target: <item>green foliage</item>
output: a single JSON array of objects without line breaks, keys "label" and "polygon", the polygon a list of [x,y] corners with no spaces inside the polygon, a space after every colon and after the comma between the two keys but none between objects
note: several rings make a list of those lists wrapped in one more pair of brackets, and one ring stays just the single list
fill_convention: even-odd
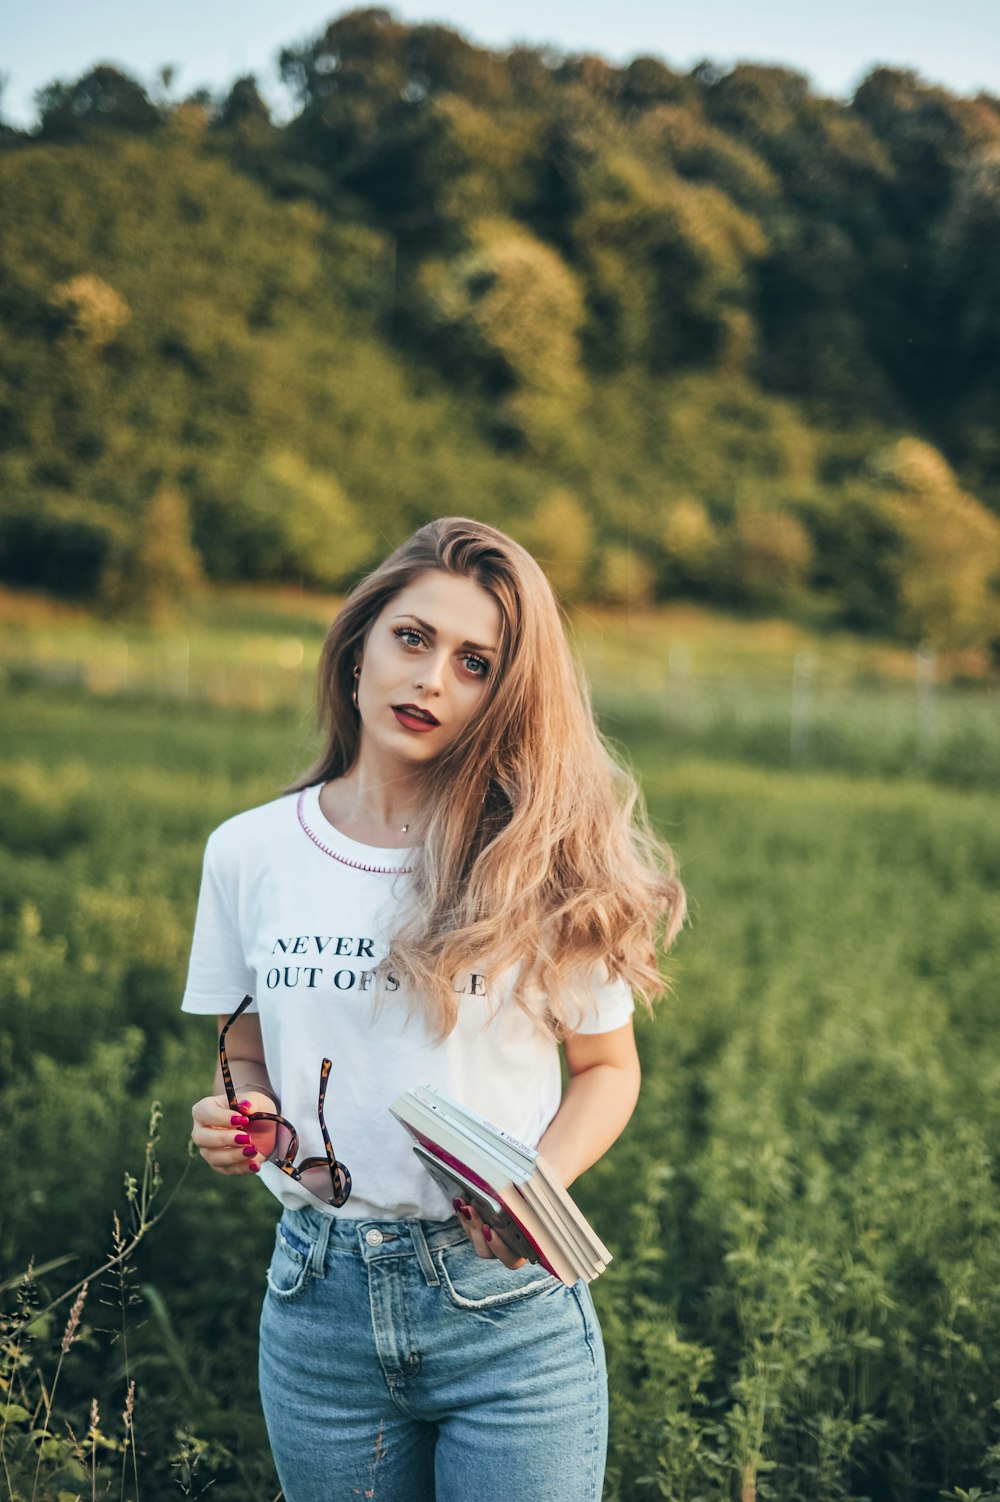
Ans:
[{"label": "green foliage", "polygon": [[601,597],[617,605],[628,606],[640,606],[649,602],[652,593],[653,575],[649,562],[633,548],[615,545],[610,545],[603,550],[600,560],[599,588]]},{"label": "green foliage", "polygon": [[[136,1436],[136,1385],[130,1357],[130,1311],[139,1302],[134,1283],[133,1255],[167,1208],[153,1208],[163,1186],[156,1155],[162,1114],[157,1102],[150,1111],[141,1177],[125,1174],[126,1223],[113,1213],[109,1255],[74,1284],[45,1303],[39,1278],[73,1259],[60,1256],[36,1270],[33,1259],[22,1272],[0,1285],[0,1293],[16,1293],[12,1312],[0,1318],[0,1461],[10,1502],[65,1502],[83,1495],[109,1495],[116,1483],[123,1498],[127,1487],[139,1497],[139,1452]],[[96,1396],[89,1400],[89,1424],[84,1426],[60,1391],[60,1378],[69,1377],[74,1345],[92,1354],[99,1344],[98,1334],[111,1335],[120,1355],[121,1435],[107,1433]],[[111,1308],[111,1330],[87,1322]],[[57,1349],[54,1344],[58,1310],[65,1321]]]},{"label": "green foliage", "polygon": [[901,625],[915,636],[925,635],[938,643],[958,646],[1000,635],[1000,521],[960,488],[946,461],[931,446],[908,437],[877,458],[877,475],[891,491],[887,506],[901,536],[900,581]]},{"label": "green foliage", "polygon": [[334,475],[317,472],[289,450],[267,454],[259,468],[250,476],[236,506],[240,539],[248,555],[242,571],[248,576],[275,579],[297,577],[319,587],[340,587],[352,581],[360,566],[372,557],[372,540]]},{"label": "green foliage", "polygon": [[[848,103],[816,96],[800,73],[758,63],[677,73],[653,57],[617,67],[595,56],[557,58],[527,47],[496,54],[439,25],[412,25],[373,7],[344,14],[281,59],[302,108],[288,124],[273,124],[252,77],[237,78],[225,99],[169,100],[169,70],[154,95],[107,63],[41,92],[39,132],[0,134],[0,193],[13,205],[0,251],[0,484],[2,577],[154,616],[197,578],[284,579],[338,589],[428,516],[472,510],[517,533],[531,528],[540,497],[571,492],[593,528],[586,561],[569,592],[614,600],[681,593],[951,645],[996,643],[995,543],[989,518],[1000,506],[998,287],[994,260],[1000,111],[994,98],[959,99],[905,71],[876,68]],[[887,479],[878,457],[902,439],[933,447],[949,468],[947,485],[914,490]],[[623,589],[623,548],[643,555],[642,587]]]},{"label": "green foliage", "polygon": [[687,105],[663,105],[646,111],[637,123],[636,140],[638,148],[688,180],[712,184],[740,206],[751,210],[761,207],[779,195],[779,181],[761,157],[751,148],[709,123],[698,108]]},{"label": "green foliage", "polygon": [[556,489],[549,493],[539,504],[531,516],[517,526],[517,538],[541,565],[559,598],[566,601],[580,599],[584,592],[593,544],[593,524],[579,497],[570,490]]},{"label": "green foliage", "polygon": [[576,336],[584,311],[576,279],[557,253],[515,225],[499,221],[482,221],[470,227],[471,248],[447,262],[427,261],[420,275],[430,320],[454,337],[456,362],[470,369],[498,393],[501,420],[508,428],[537,445],[573,416],[584,391]]},{"label": "green foliage", "polygon": [[144,89],[131,78],[109,64],[100,64],[71,84],[55,82],[39,91],[37,98],[40,116],[40,132],[44,138],[63,139],[83,136],[95,130],[122,130],[130,132],[147,132],[157,130],[163,122],[160,112],[149,99]]},{"label": "green foliage", "polygon": [[710,578],[717,575],[720,538],[704,505],[695,499],[683,495],[669,507],[663,522],[661,537],[666,556],[666,579],[668,588],[685,587],[696,590],[705,586]]},{"label": "green foliage", "polygon": [[[688,870],[698,915],[673,967],[676,993],[641,1036],[645,1081],[630,1145],[588,1174],[583,1191],[595,1216],[615,1214],[628,1267],[612,1270],[594,1289],[606,1325],[622,1342],[614,1359],[636,1446],[659,1419],[678,1442],[647,1470],[666,1497],[719,1496],[719,1470],[763,1497],[909,1497],[974,1480],[992,1433],[996,1300],[997,1194],[990,1175],[995,1139],[992,1068],[967,1050],[982,970],[997,939],[995,916],[982,928],[998,873],[975,821],[985,808],[948,797],[919,814],[916,787],[792,779],[663,762],[653,742],[636,756],[652,806],[681,850],[714,851]],[[649,1281],[660,1291],[652,1330],[640,1318]],[[655,1374],[660,1416],[644,1386]],[[637,1464],[627,1442],[615,1455]]]},{"label": "green foliage", "polygon": [[812,550],[809,536],[802,524],[791,514],[759,509],[739,511],[735,519],[732,555],[733,580],[737,594],[755,603],[770,601],[776,597],[786,600],[803,590],[809,574]]},{"label": "green foliage", "polygon": [[[872,776],[863,744],[887,714],[888,695],[842,701],[835,718],[855,743],[855,776],[787,770],[787,723],[766,766],[739,766],[748,731],[720,723],[689,758],[683,735],[641,720],[642,622],[625,632],[624,668],[612,657],[612,625],[603,630],[609,676],[628,681],[630,717],[614,721],[641,776],[653,816],[681,853],[696,917],[668,964],[673,990],[638,1031],[645,1076],[638,1111],[623,1139],[578,1185],[579,1198],[616,1253],[595,1289],[613,1388],[607,1502],[716,1502],[722,1497],[903,1502],[938,1494],[985,1499],[996,1491],[996,1397],[1000,1387],[1000,1199],[994,1169],[1000,1138],[994,1009],[999,832],[993,792],[949,790],[922,778]],[[185,1175],[190,1106],[212,1071],[213,1030],[177,1012],[205,833],[228,814],[272,796],[311,755],[297,709],[273,715],[24,692],[3,699],[9,754],[0,774],[0,1082],[6,1121],[31,1124],[30,1174],[20,1153],[0,1159],[0,1267],[14,1280],[37,1258],[29,1321],[17,1324],[17,1285],[7,1287],[18,1388],[3,1388],[13,1487],[27,1498],[40,1454],[43,1499],[88,1493],[91,1467],[117,1491],[128,1436],[123,1416],[131,1378],[140,1495],[210,1487],[219,1500],[277,1493],[253,1391],[255,1301],[276,1210],[259,1185],[216,1178],[195,1161],[160,1225],[121,1264],[136,1269],[110,1287],[93,1279],[70,1351],[60,1352],[75,1293],[41,1321],[44,1306],[108,1261],[108,1215],[118,1205],[126,1234],[161,1174],[169,1194]],[[157,1145],[123,1196],[122,1172],[141,1156],[151,1098],[162,1102]],[[535,524],[557,529],[579,503],[556,495],[539,504]],[[768,715],[766,684],[746,689]]]},{"label": "green foliage", "polygon": [[187,504],[177,490],[162,488],[155,493],[141,519],[131,544],[117,557],[113,556],[105,567],[101,583],[103,603],[116,610],[133,608],[158,621],[168,618],[173,607],[193,593],[201,581],[201,559],[192,546]]}]

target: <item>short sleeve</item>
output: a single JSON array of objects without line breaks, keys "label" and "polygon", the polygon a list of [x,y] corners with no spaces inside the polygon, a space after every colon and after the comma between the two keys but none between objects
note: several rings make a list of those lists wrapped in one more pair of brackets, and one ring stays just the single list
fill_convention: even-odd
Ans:
[{"label": "short sleeve", "polygon": [[573,1030],[579,1034],[593,1035],[612,1031],[626,1024],[634,1013],[634,1000],[628,984],[622,979],[610,980],[605,971],[601,977],[595,979],[593,990],[593,1000],[588,1004],[580,1007],[578,1022]]},{"label": "short sleeve", "polygon": [[247,962],[238,922],[238,862],[221,835],[217,830],[209,839],[206,848],[186,986],[181,1010],[198,1014],[226,1015],[233,1012],[245,995],[256,990],[256,977]]}]

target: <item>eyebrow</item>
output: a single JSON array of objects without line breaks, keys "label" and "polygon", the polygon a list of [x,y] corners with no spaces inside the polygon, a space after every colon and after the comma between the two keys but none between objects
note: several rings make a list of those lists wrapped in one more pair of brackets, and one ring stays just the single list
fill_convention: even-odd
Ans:
[{"label": "eyebrow", "polygon": [[[429,636],[436,637],[438,631],[432,625],[414,614],[410,613],[397,616],[393,618],[397,620],[408,619],[415,621]],[[462,648],[481,653],[494,653],[498,648],[491,646],[484,646],[467,640],[461,643]]]}]

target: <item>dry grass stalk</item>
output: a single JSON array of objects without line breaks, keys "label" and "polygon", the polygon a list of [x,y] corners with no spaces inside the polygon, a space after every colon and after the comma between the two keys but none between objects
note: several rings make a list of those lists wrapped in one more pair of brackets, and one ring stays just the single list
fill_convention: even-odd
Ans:
[{"label": "dry grass stalk", "polygon": [[85,1303],[89,1286],[89,1282],[84,1282],[71,1309],[68,1321],[62,1338],[61,1351],[63,1355],[67,1354],[78,1335],[79,1323]]},{"label": "dry grass stalk", "polygon": [[127,1438],[131,1435],[135,1400],[135,1392],[136,1384],[133,1378],[129,1383],[127,1392],[126,1403],[123,1413],[123,1418],[125,1434]]}]

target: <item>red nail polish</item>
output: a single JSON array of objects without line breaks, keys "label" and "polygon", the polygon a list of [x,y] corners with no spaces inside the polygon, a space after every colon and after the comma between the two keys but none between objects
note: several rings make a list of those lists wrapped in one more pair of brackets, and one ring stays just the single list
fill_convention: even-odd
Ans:
[{"label": "red nail polish", "polygon": [[251,1145],[243,1148],[243,1155],[246,1157],[252,1157],[256,1155],[256,1149]]},{"label": "red nail polish", "polygon": [[239,1145],[245,1144],[249,1144],[251,1140],[250,1136],[246,1133],[237,1133],[235,1136],[235,1143]]},{"label": "red nail polish", "polygon": [[248,1112],[252,1110],[252,1106],[250,1100],[244,1100],[239,1103],[241,1111]]},{"label": "red nail polish", "polygon": [[247,1127],[248,1123],[246,1116],[233,1114],[231,1117],[231,1126]]},{"label": "red nail polish", "polygon": [[468,1221],[471,1221],[472,1218],[471,1211],[462,1206],[461,1212],[462,1216]]},{"label": "red nail polish", "polygon": [[452,1205],[456,1212],[461,1213],[462,1207],[462,1203],[457,1197],[452,1199]]},{"label": "red nail polish", "polygon": [[493,1236],[492,1228],[487,1224],[484,1223],[483,1228],[483,1234],[486,1241],[491,1243]]},{"label": "red nail polish", "polygon": [[260,1169],[259,1165],[255,1162],[251,1162],[248,1166],[251,1172],[255,1173],[259,1173]]}]

